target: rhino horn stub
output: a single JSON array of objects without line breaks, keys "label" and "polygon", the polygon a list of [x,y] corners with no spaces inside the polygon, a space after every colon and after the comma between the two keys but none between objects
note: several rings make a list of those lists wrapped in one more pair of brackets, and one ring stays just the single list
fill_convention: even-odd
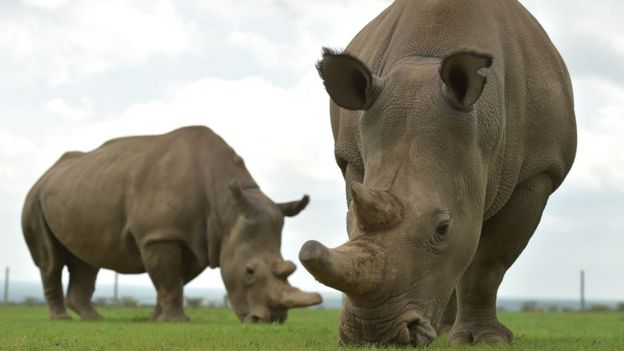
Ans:
[{"label": "rhino horn stub", "polygon": [[292,308],[305,307],[319,304],[323,302],[321,295],[317,293],[311,293],[302,291],[299,289],[288,284],[286,284],[283,289],[280,295],[278,303],[280,307],[288,309]]},{"label": "rhino horn stub", "polygon": [[299,259],[307,270],[321,283],[350,295],[363,295],[378,287],[383,280],[385,269],[385,257],[383,251],[372,243],[359,240],[354,240],[334,249],[330,249],[316,241],[309,241],[304,244],[299,253]]},{"label": "rhino horn stub", "polygon": [[375,231],[390,228],[400,223],[403,219],[403,206],[393,195],[386,191],[374,190],[367,187],[360,183],[354,182],[351,187],[351,196],[353,203],[358,225],[363,231]]},{"label": "rhino horn stub", "polygon": [[272,270],[274,275],[280,278],[286,278],[296,271],[296,265],[291,261],[281,261],[273,265]]}]

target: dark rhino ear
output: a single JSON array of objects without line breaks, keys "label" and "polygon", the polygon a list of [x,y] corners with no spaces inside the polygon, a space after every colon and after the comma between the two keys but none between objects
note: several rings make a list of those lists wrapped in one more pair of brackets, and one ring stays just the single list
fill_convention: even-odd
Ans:
[{"label": "dark rhino ear", "polygon": [[323,58],[318,62],[316,66],[320,76],[323,80],[327,91],[333,101],[338,105],[349,110],[366,110],[370,108],[383,88],[383,80],[373,75],[368,67],[358,59],[348,54],[325,48],[323,50]]},{"label": "dark rhino ear", "polygon": [[460,108],[468,109],[472,107],[480,97],[487,82],[487,78],[478,71],[484,68],[489,68],[492,64],[493,58],[490,54],[473,51],[460,51],[448,55],[443,58],[440,68],[440,76],[445,85],[445,92],[454,104],[458,104]]},{"label": "dark rhino ear", "polygon": [[309,195],[304,195],[301,200],[291,202],[283,203],[278,203],[277,205],[285,216],[292,217],[298,214],[308,205],[309,201]]}]

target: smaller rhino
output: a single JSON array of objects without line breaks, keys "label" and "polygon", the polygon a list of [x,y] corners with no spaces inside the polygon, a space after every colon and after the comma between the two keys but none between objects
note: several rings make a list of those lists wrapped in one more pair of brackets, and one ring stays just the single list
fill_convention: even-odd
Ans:
[{"label": "smaller rhino", "polygon": [[207,267],[219,267],[231,303],[239,320],[251,322],[285,322],[288,309],[319,304],[322,300],[320,294],[303,292],[288,283],[287,278],[297,268],[292,262],[283,260],[280,251],[282,230],[285,216],[292,217],[304,209],[310,200],[307,195],[297,202],[275,203],[262,192],[247,170],[242,159],[216,134],[208,128],[196,126],[178,129],[164,135],[128,137],[111,140],[91,152],[67,152],[40,178],[27,195],[22,214],[22,225],[24,236],[34,261],[40,270],[51,319],[69,319],[64,300],[61,275],[64,266],[68,267],[70,275],[66,301],[68,307],[85,319],[101,318],[91,303],[98,271],[101,267],[124,273],[148,273],[157,291],[157,302],[152,321],[187,321],[183,306],[183,286],[198,275]]}]

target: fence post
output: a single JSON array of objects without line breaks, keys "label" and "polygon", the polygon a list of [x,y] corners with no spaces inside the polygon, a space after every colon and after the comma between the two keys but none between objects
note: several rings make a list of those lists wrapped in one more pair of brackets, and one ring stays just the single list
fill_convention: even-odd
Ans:
[{"label": "fence post", "polygon": [[7,266],[5,270],[5,275],[4,294],[4,300],[3,298],[4,304],[8,304],[9,288],[9,282],[10,268]]},{"label": "fence post", "polygon": [[114,283],[113,300],[113,304],[116,305],[118,304],[118,274],[119,273],[115,272],[114,279]]},{"label": "fence post", "polygon": [[582,270],[581,269],[580,276],[580,309],[581,311],[585,311],[585,272]]}]

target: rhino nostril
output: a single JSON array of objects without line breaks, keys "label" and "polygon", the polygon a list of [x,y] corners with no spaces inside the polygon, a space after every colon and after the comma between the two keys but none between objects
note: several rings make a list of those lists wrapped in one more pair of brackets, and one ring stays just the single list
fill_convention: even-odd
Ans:
[{"label": "rhino nostril", "polygon": [[280,324],[284,323],[287,317],[287,313],[283,312],[276,312],[278,313],[274,313],[271,317],[271,322],[274,323]]},{"label": "rhino nostril", "polygon": [[249,314],[244,318],[244,322],[249,323],[255,324],[262,323],[264,320],[260,315],[256,314]]}]

